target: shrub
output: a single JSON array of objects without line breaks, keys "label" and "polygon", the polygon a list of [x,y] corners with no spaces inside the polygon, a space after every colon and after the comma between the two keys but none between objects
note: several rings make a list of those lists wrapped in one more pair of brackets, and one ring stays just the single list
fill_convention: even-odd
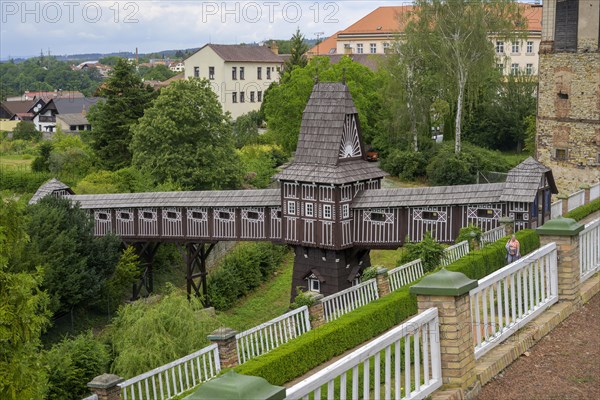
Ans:
[{"label": "shrub", "polygon": [[599,210],[600,210],[600,198],[597,198],[589,203],[578,207],[570,211],[563,216],[566,218],[571,218],[577,221],[579,221],[591,214]]},{"label": "shrub", "polygon": [[475,240],[478,244],[481,240],[482,230],[478,227],[471,224],[470,226],[464,227],[460,229],[459,234],[455,241],[457,244],[463,241],[468,241],[471,250],[473,250],[473,245],[472,241]]},{"label": "shrub", "polygon": [[208,275],[207,288],[210,303],[218,310],[226,310],[232,307],[236,300],[244,296],[268,279],[281,263],[287,248],[269,243],[243,243],[237,247],[226,256],[222,260],[217,268]]},{"label": "shrub", "polygon": [[42,136],[42,132],[38,131],[35,127],[34,123],[26,121],[19,121],[13,131],[13,139],[18,140],[33,141],[35,142],[41,140]]},{"label": "shrub", "polygon": [[420,258],[422,262],[425,273],[426,272],[434,270],[440,263],[443,256],[444,247],[433,239],[430,232],[428,230],[420,242],[410,242],[408,236],[404,245],[405,251],[403,252],[399,261],[399,265],[401,265]]},{"label": "shrub", "polygon": [[404,180],[412,180],[426,175],[427,162],[426,157],[422,152],[406,151],[395,150],[395,151],[390,152],[388,156],[382,159],[381,166],[387,172]]},{"label": "shrub", "polygon": [[35,193],[41,185],[51,178],[51,174],[42,172],[32,172],[24,169],[12,168],[0,168],[0,190],[6,190],[18,193]]},{"label": "shrub", "polygon": [[362,273],[360,277],[360,281],[363,282],[367,281],[376,277],[377,276],[377,272],[378,266],[372,266],[370,267],[365,269]]},{"label": "shrub", "polygon": [[293,303],[291,303],[290,308],[292,309],[296,309],[305,306],[309,307],[313,305],[315,302],[314,296],[311,295],[311,292],[303,292],[301,287],[297,287],[296,292],[297,294]]},{"label": "shrub", "polygon": [[48,371],[49,385],[47,399],[67,399],[78,400],[86,396],[89,390],[85,384],[95,377],[107,371],[109,360],[109,352],[105,345],[94,339],[91,331],[71,339],[66,339],[52,347],[46,355],[46,363]]}]

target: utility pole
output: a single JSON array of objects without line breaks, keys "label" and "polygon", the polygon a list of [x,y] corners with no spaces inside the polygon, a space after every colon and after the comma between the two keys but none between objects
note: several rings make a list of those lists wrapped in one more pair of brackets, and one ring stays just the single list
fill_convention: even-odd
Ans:
[{"label": "utility pole", "polygon": [[317,39],[317,57],[320,53],[319,52],[319,44],[320,44],[319,40],[320,36],[324,35],[324,32],[315,32],[317,33],[313,33],[316,35]]}]

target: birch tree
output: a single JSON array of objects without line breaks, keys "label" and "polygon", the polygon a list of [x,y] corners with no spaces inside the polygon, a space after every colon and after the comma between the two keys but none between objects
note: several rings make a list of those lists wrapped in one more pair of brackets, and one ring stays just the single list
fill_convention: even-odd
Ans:
[{"label": "birch tree", "polygon": [[491,78],[496,64],[494,47],[490,38],[505,40],[516,37],[515,32],[523,28],[524,24],[518,5],[514,0],[415,0],[416,9],[415,16],[408,25],[405,31],[407,41],[421,47],[422,51],[427,54],[429,64],[436,69],[437,82],[454,108],[455,142],[455,154],[461,153],[461,130],[467,92],[470,88],[476,88],[477,84]]}]

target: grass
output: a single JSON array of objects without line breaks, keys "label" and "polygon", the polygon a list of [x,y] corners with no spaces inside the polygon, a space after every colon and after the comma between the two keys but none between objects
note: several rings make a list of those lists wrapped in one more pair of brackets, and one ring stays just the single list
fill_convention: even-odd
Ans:
[{"label": "grass", "polygon": [[401,256],[403,249],[402,247],[395,250],[370,250],[371,265],[376,266],[383,266],[389,269],[395,268],[401,264],[397,263]]},{"label": "grass", "polygon": [[424,187],[429,186],[425,180],[407,181],[401,180],[400,178],[393,176],[385,176],[382,182],[382,188],[407,188]]},{"label": "grass", "polygon": [[501,153],[503,157],[511,167],[513,167],[517,165],[523,161],[531,155],[525,152],[518,153],[514,152],[510,151],[512,152],[501,152]]},{"label": "grass", "polygon": [[25,167],[29,168],[33,160],[33,156],[26,154],[22,155],[4,155],[0,156],[0,167]]}]

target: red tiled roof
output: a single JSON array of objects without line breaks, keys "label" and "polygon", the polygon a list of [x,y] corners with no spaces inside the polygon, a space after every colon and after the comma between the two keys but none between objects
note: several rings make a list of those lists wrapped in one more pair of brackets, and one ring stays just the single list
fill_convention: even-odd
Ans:
[{"label": "red tiled roof", "polygon": [[[311,55],[320,55],[335,54],[337,46],[337,35],[342,31],[338,31],[317,45],[312,48],[308,50],[306,54]],[[330,52],[332,48],[335,51]]]}]

